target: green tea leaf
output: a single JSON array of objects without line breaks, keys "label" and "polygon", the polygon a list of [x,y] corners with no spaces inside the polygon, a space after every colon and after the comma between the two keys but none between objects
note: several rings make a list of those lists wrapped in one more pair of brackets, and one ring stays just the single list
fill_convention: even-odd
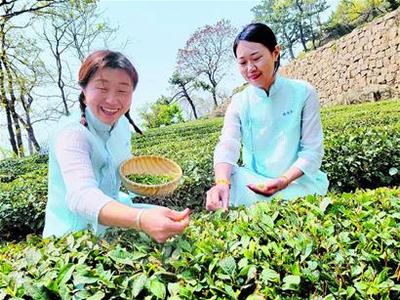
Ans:
[{"label": "green tea leaf", "polygon": [[232,276],[236,269],[236,264],[235,259],[231,256],[225,258],[219,262],[219,265],[223,270],[226,274]]},{"label": "green tea leaf", "polygon": [[294,275],[288,275],[283,278],[283,283],[284,283],[282,287],[283,290],[297,290],[299,289],[299,285],[301,280],[300,276]]},{"label": "green tea leaf", "polygon": [[164,299],[166,295],[166,289],[165,285],[156,278],[155,278],[151,280],[150,285],[150,289],[151,293],[157,297],[159,299]]},{"label": "green tea leaf", "polygon": [[59,275],[56,281],[58,286],[64,286],[71,278],[73,271],[74,273],[75,265],[71,263],[66,265],[60,270],[60,271]]},{"label": "green tea leaf", "polygon": [[389,174],[390,176],[394,176],[394,175],[398,174],[398,169],[394,167],[393,167],[389,169]]},{"label": "green tea leaf", "polygon": [[348,299],[350,298],[355,294],[356,290],[354,287],[347,287],[346,291],[346,295]]},{"label": "green tea leaf", "polygon": [[104,298],[105,297],[105,293],[101,291],[96,292],[94,295],[93,295],[90,297],[86,299],[90,300],[100,300]]},{"label": "green tea leaf", "polygon": [[133,283],[132,288],[132,295],[135,297],[137,297],[143,289],[147,281],[147,276],[144,274],[139,274],[141,275],[137,276]]},{"label": "green tea leaf", "polygon": [[168,282],[167,288],[170,295],[173,296],[179,295],[180,289],[181,289],[181,285],[177,282],[170,282],[169,284]]},{"label": "green tea leaf", "polygon": [[325,212],[328,206],[332,204],[333,203],[331,199],[328,197],[324,197],[322,201],[320,203],[319,207],[323,213],[324,212]]},{"label": "green tea leaf", "polygon": [[99,278],[87,276],[79,274],[74,274],[74,278],[73,282],[75,286],[79,285],[92,284],[99,280],[97,279]]},{"label": "green tea leaf", "polygon": [[137,173],[133,174],[127,175],[127,178],[131,181],[135,183],[149,185],[156,185],[163,184],[167,183],[173,179],[173,177],[167,175],[163,175],[143,174],[135,174]]},{"label": "green tea leaf", "polygon": [[280,277],[278,273],[277,272],[273,270],[268,268],[264,268],[261,273],[261,277],[262,281],[266,284],[268,284],[268,282],[278,282],[280,281]]}]

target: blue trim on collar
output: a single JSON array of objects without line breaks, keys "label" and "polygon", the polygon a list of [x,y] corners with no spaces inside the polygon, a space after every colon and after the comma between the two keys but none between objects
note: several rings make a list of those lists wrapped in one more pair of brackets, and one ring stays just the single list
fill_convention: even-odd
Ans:
[{"label": "blue trim on collar", "polygon": [[269,96],[267,93],[265,89],[251,85],[253,88],[256,94],[261,97],[265,97],[269,98],[275,94],[279,89],[284,79],[278,74],[276,74],[275,80],[273,84],[271,86],[269,90]]},{"label": "blue trim on collar", "polygon": [[87,121],[90,126],[97,131],[104,132],[109,132],[114,128],[115,128],[118,122],[118,121],[112,125],[110,125],[106,124],[97,118],[90,109],[91,108],[87,107],[86,108],[85,112]]}]

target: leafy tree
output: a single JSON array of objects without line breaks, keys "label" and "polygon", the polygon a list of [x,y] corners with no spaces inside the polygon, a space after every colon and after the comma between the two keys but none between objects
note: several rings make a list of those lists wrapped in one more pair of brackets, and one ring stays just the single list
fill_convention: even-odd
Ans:
[{"label": "leafy tree", "polygon": [[315,49],[321,36],[322,30],[321,13],[325,11],[328,7],[326,0],[263,0],[259,5],[255,6],[252,10],[255,16],[256,21],[266,23],[274,32],[277,36],[277,38],[283,49],[283,57],[287,52],[291,58],[294,59],[294,48],[300,43],[305,51],[309,50],[308,44]]},{"label": "leafy tree", "polygon": [[177,70],[182,78],[195,78],[202,88],[212,94],[214,106],[218,105],[217,97],[218,93],[217,89],[218,85],[226,73],[226,66],[232,61],[233,57],[231,53],[232,42],[236,33],[236,29],[226,20],[222,20],[213,25],[207,25],[195,31],[187,41],[183,49],[179,49],[177,57]]},{"label": "leafy tree", "polygon": [[169,84],[173,86],[176,92],[171,98],[177,101],[186,100],[191,108],[193,112],[195,119],[198,119],[198,115],[194,99],[191,95],[192,93],[198,86],[194,77],[189,76],[181,75],[176,71],[175,71],[169,80]]},{"label": "leafy tree", "polygon": [[181,108],[176,103],[172,103],[172,99],[164,96],[161,96],[156,102],[152,104],[149,110],[141,113],[141,116],[145,122],[145,127],[150,128],[157,128],[161,126],[165,126],[174,124],[179,123],[184,121]]},{"label": "leafy tree", "polygon": [[293,59],[295,58],[293,47],[294,48],[297,41],[298,36],[294,18],[293,13],[289,13],[290,6],[284,2],[276,3],[279,1],[271,0],[265,0],[258,5],[253,8],[252,11],[254,13],[256,21],[264,23],[268,25],[273,31],[277,36],[278,41],[281,46],[283,51],[282,56],[285,56],[288,50],[290,58]]},{"label": "leafy tree", "polygon": [[388,9],[389,11],[393,11],[397,9],[400,5],[400,1],[398,0],[387,0],[388,4]]},{"label": "leafy tree", "polygon": [[335,11],[331,16],[326,25],[324,40],[324,43],[342,36],[349,33],[354,29],[359,26],[374,19],[376,17],[397,9],[400,4],[400,0],[341,0],[338,5]]},{"label": "leafy tree", "polygon": [[[345,22],[349,24],[359,25],[370,21],[376,17],[389,11],[389,7],[396,6],[396,1],[376,0],[341,0],[335,12],[332,17],[332,20],[338,23],[343,23]],[[398,6],[400,2],[397,2],[397,6]]]}]

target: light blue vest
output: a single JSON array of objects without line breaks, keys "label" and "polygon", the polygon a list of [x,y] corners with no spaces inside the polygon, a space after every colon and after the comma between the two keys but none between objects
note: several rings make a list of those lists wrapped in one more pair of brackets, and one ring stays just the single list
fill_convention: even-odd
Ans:
[{"label": "light blue vest", "polygon": [[[301,81],[288,79],[278,75],[268,94],[263,89],[252,86],[248,87],[238,95],[233,101],[237,101],[239,107],[241,127],[243,164],[245,168],[236,169],[231,179],[232,183],[231,195],[234,205],[248,205],[255,201],[263,200],[265,197],[257,195],[249,191],[245,184],[252,183],[260,183],[280,176],[292,166],[297,159],[300,150],[302,113],[309,90],[307,83]],[[278,193],[277,196],[286,199],[312,194],[326,194],[329,183],[326,174],[318,170],[314,173],[303,175],[287,188]]]},{"label": "light blue vest", "polygon": [[66,202],[66,188],[58,162],[55,155],[54,148],[55,138],[60,131],[68,127],[72,127],[83,128],[91,147],[90,157],[94,174],[100,190],[113,199],[130,204],[131,200],[128,196],[123,199],[119,196],[119,191],[121,183],[118,172],[118,167],[122,161],[131,157],[131,134],[129,128],[129,124],[125,117],[121,117],[117,123],[112,127],[103,123],[95,117],[88,107],[85,112],[89,128],[85,128],[80,124],[80,116],[78,113],[61,119],[50,142],[49,157],[48,201],[46,208],[45,225],[43,235],[44,237],[52,235],[60,236],[66,233],[91,228],[99,234],[106,228],[97,223],[97,220],[89,220],[81,216],[70,211]]}]

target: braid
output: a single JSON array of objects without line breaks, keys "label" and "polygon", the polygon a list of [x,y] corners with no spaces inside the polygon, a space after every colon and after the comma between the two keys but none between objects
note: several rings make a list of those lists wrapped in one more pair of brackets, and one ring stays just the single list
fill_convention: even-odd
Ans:
[{"label": "braid", "polygon": [[128,112],[125,113],[125,117],[128,119],[129,123],[133,126],[135,131],[140,134],[143,135],[143,133],[135,124],[131,118],[129,113],[129,109]]},{"label": "braid", "polygon": [[88,126],[85,114],[86,104],[84,103],[85,97],[83,92],[81,92],[80,96],[79,94],[79,99],[81,114],[81,118],[80,123],[86,127]]}]

